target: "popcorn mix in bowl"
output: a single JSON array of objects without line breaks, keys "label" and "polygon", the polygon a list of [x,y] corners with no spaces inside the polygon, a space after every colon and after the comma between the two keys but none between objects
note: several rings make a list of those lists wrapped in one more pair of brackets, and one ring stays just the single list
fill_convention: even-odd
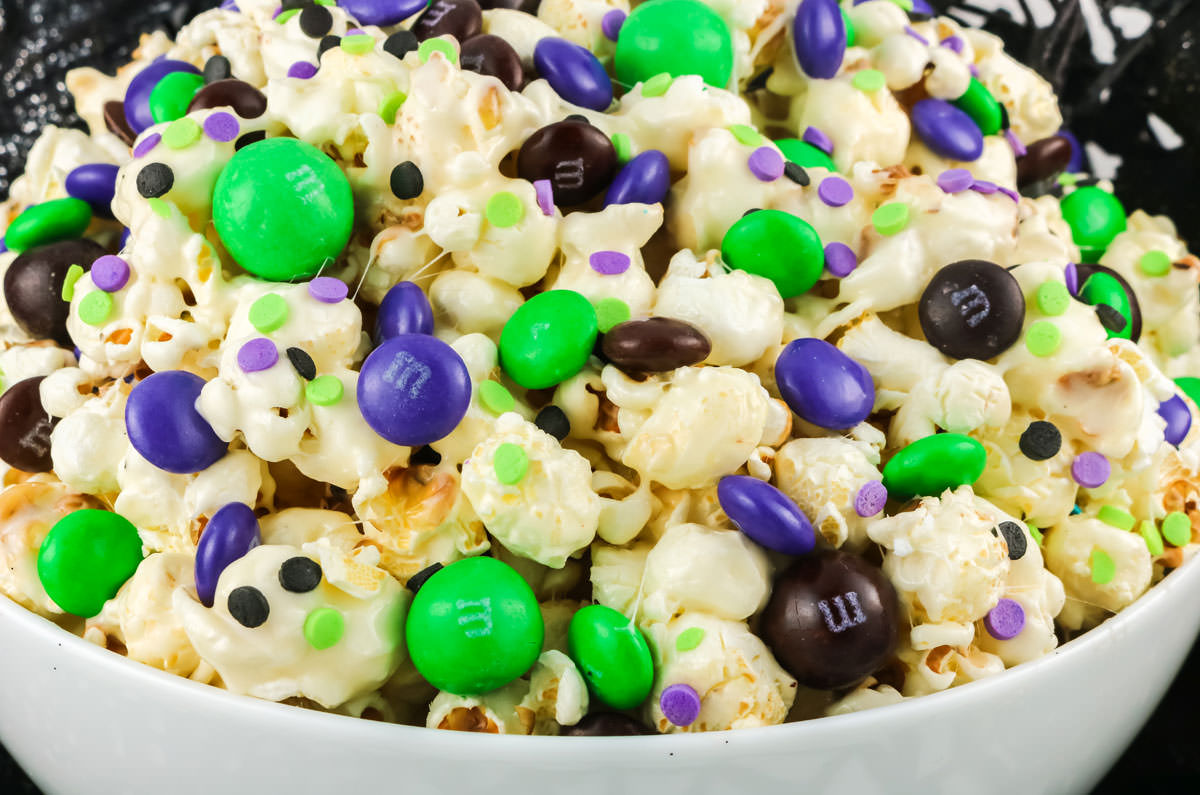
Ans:
[{"label": "popcorn mix in bowl", "polygon": [[1126,212],[1107,183],[1083,175],[1049,84],[1005,54],[997,38],[934,15],[926,3],[559,0],[518,3],[229,0],[186,25],[174,42],[151,35],[116,77],[78,69],[68,82],[91,133],[47,128],[2,209],[0,592],[90,641],[162,670],[256,698],[430,728],[520,734],[645,734],[755,727],[881,706],[977,680],[1039,657],[1121,610],[1195,553],[1200,446],[1192,427],[1200,397],[1200,267],[1167,219]]}]

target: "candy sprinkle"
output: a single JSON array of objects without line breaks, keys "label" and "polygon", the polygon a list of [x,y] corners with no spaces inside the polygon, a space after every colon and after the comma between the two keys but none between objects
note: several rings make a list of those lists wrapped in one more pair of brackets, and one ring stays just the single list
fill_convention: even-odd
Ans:
[{"label": "candy sprinkle", "polygon": [[1098,547],[1093,547],[1090,557],[1091,579],[1095,584],[1102,585],[1110,583],[1115,576],[1116,570],[1115,562],[1106,551]]},{"label": "candy sprinkle", "polygon": [[1175,547],[1182,547],[1191,542],[1191,522],[1187,514],[1177,511],[1169,513],[1163,520],[1161,532],[1164,539]]},{"label": "candy sprinkle", "polygon": [[489,223],[499,228],[508,228],[516,225],[524,216],[524,207],[521,201],[514,193],[503,191],[495,194],[490,197],[485,207],[485,215]]},{"label": "candy sprinkle", "polygon": [[503,443],[497,448],[493,458],[493,465],[497,479],[501,483],[507,485],[514,485],[520,482],[526,475],[529,464],[528,454],[519,445],[512,443]]},{"label": "candy sprinkle", "polygon": [[317,650],[323,650],[333,646],[343,637],[345,626],[344,617],[340,611],[329,607],[321,607],[309,613],[304,622],[303,629],[306,640]]},{"label": "candy sprinkle", "polygon": [[832,207],[840,207],[850,202],[854,196],[853,188],[846,180],[838,176],[829,176],[822,180],[818,188],[818,197],[826,204]]},{"label": "candy sprinkle", "polygon": [[888,493],[882,482],[877,480],[865,483],[859,490],[854,501],[855,512],[860,516],[866,518],[878,515],[884,509],[888,497]]},{"label": "candy sprinkle", "polygon": [[742,124],[734,124],[728,128],[738,142],[747,146],[760,146],[764,140],[762,135],[751,126]]},{"label": "candy sprinkle", "polygon": [[[347,35],[342,37],[339,45],[342,50],[352,55],[361,55],[371,51],[374,46],[374,38],[368,34],[362,33],[349,34]],[[423,63],[428,58],[422,58]]]},{"label": "candy sprinkle", "polygon": [[1025,340],[1026,346],[1030,353],[1039,357],[1045,357],[1055,354],[1061,342],[1061,331],[1057,325],[1050,321],[1042,320],[1031,324],[1026,331]]},{"label": "candy sprinkle", "polygon": [[98,289],[84,296],[79,305],[78,310],[80,320],[93,327],[99,327],[107,321],[113,310],[113,299],[111,294]]},{"label": "candy sprinkle", "polygon": [[633,157],[631,140],[626,133],[616,133],[612,135],[611,140],[619,163],[623,164],[629,161]]},{"label": "candy sprinkle", "polygon": [[605,334],[614,327],[630,319],[631,311],[627,303],[617,297],[605,297],[595,303],[598,331]]},{"label": "candy sprinkle", "polygon": [[1019,441],[1019,446],[1021,453],[1031,460],[1038,461],[1047,460],[1057,455],[1061,448],[1062,442],[1061,433],[1054,424],[1046,421],[1033,421],[1021,435]]},{"label": "candy sprinkle", "polygon": [[1086,488],[1097,488],[1107,481],[1111,473],[1111,466],[1107,458],[1101,453],[1088,451],[1078,455],[1074,460],[1071,466],[1071,474],[1078,484]]},{"label": "candy sprinkle", "polygon": [[130,276],[130,267],[125,260],[117,256],[106,255],[97,259],[93,264],[90,272],[93,282],[97,288],[110,293],[118,291],[126,285]]},{"label": "candy sprinkle", "polygon": [[205,119],[203,126],[204,133],[214,141],[222,143],[234,141],[240,133],[240,125],[236,117],[229,113],[221,111],[212,114]]},{"label": "candy sprinkle", "polygon": [[1163,539],[1153,521],[1149,520],[1143,520],[1140,525],[1139,531],[1146,544],[1151,555],[1156,557],[1164,553]]},{"label": "candy sprinkle", "polygon": [[676,651],[685,652],[696,649],[702,642],[706,634],[705,630],[699,627],[692,627],[685,630],[678,635],[675,642]]},{"label": "candy sprinkle", "polygon": [[452,64],[456,64],[458,59],[458,54],[453,44],[446,40],[441,38],[431,38],[424,41],[419,45],[418,52],[419,57],[422,63],[426,63],[432,57],[434,53],[440,53]]},{"label": "candy sprinkle", "polygon": [[827,155],[831,155],[834,150],[834,144],[831,138],[819,128],[812,126],[807,126],[802,136],[802,141],[815,147]]},{"label": "candy sprinkle", "polygon": [[1071,297],[1069,291],[1064,283],[1051,280],[1040,285],[1036,292],[1036,300],[1039,310],[1044,314],[1051,316],[1057,316],[1063,314],[1070,305]]},{"label": "candy sprinkle", "polygon": [[589,258],[589,265],[596,272],[602,275],[619,275],[627,271],[631,265],[630,257],[619,251],[599,251],[591,254]]},{"label": "candy sprinkle", "polygon": [[313,380],[316,376],[316,366],[310,355],[299,347],[289,347],[286,351],[287,357],[300,377],[307,381]]},{"label": "candy sprinkle", "polygon": [[872,215],[872,223],[879,234],[886,236],[892,236],[903,230],[909,223],[910,213],[908,205],[902,202],[891,202],[878,208]]},{"label": "candy sprinkle", "polygon": [[697,691],[687,684],[678,683],[665,687],[660,696],[660,707],[665,717],[674,725],[683,727],[691,725],[697,718],[701,709],[701,700]]},{"label": "candy sprinkle", "polygon": [[872,93],[880,90],[886,86],[886,79],[884,75],[881,71],[873,69],[867,69],[857,72],[852,79],[852,85],[859,90],[868,93]]},{"label": "candy sprinkle", "polygon": [[533,182],[533,186],[535,190],[535,198],[539,208],[546,217],[553,217],[555,213],[555,206],[553,194],[553,183],[548,179],[541,179]]},{"label": "candy sprinkle", "polygon": [[601,30],[605,37],[614,42],[618,40],[620,30],[623,26],[627,16],[625,12],[619,9],[612,9],[604,14],[601,20]]},{"label": "candy sprinkle", "polygon": [[998,640],[1009,640],[1018,636],[1025,626],[1025,612],[1021,605],[1013,599],[1001,598],[995,607],[990,610],[984,619],[984,625],[989,634]]},{"label": "candy sprinkle", "polygon": [[824,247],[825,265],[830,273],[839,278],[844,278],[854,271],[858,264],[857,258],[853,250],[844,243],[835,241],[829,243]]},{"label": "candy sprinkle", "polygon": [[938,176],[937,183],[940,189],[949,194],[961,193],[971,189],[975,183],[973,175],[965,169],[948,169]]},{"label": "candy sprinkle", "polygon": [[1168,255],[1164,252],[1160,250],[1152,250],[1147,252],[1140,258],[1139,263],[1140,270],[1147,276],[1156,277],[1164,276],[1170,271],[1172,263]]},{"label": "candy sprinkle", "polygon": [[1105,504],[1098,511],[1097,518],[1109,525],[1125,531],[1129,531],[1133,529],[1136,520],[1133,515],[1123,509],[1113,505]]},{"label": "candy sprinkle", "polygon": [[268,293],[257,299],[249,308],[248,319],[252,326],[261,333],[269,333],[278,329],[285,323],[289,315],[289,306],[283,297],[275,293]]},{"label": "candy sprinkle", "polygon": [[305,80],[310,79],[316,75],[318,70],[318,66],[309,62],[300,61],[292,64],[287,71],[286,76],[290,78],[303,79]]},{"label": "candy sprinkle", "polygon": [[348,295],[348,286],[337,278],[317,276],[308,283],[308,292],[311,297],[320,302],[330,304],[336,304],[346,299]]},{"label": "candy sprinkle", "polygon": [[674,81],[674,77],[667,72],[663,72],[650,78],[642,84],[642,94],[646,97],[656,97],[661,96],[667,92]]},{"label": "candy sprinkle", "polygon": [[481,402],[488,410],[497,415],[513,410],[515,406],[515,398],[508,389],[496,381],[486,380],[478,384],[478,396]]},{"label": "candy sprinkle", "polygon": [[772,182],[784,175],[785,163],[781,154],[774,148],[767,146],[763,146],[756,149],[750,156],[748,160],[748,167],[752,174],[762,182]]},{"label": "candy sprinkle", "polygon": [[278,361],[278,351],[275,345],[271,340],[264,338],[255,338],[243,344],[237,353],[237,361],[240,368],[247,373],[264,371],[274,366]]},{"label": "candy sprinkle", "polygon": [[79,264],[71,264],[65,276],[61,292],[61,297],[63,301],[70,302],[73,298],[76,284],[84,273],[84,269]]},{"label": "candy sprinkle", "polygon": [[386,124],[390,125],[394,124],[397,113],[402,104],[406,101],[407,95],[401,91],[394,91],[386,97],[381,103],[379,109],[379,114]]},{"label": "candy sprinkle", "polygon": [[1036,544],[1040,547],[1043,546],[1044,536],[1036,526],[1027,522],[1027,527]]},{"label": "candy sprinkle", "polygon": [[135,158],[140,158],[149,154],[162,141],[162,135],[157,132],[153,132],[137,142],[133,149],[132,153]]},{"label": "candy sprinkle", "polygon": [[344,387],[340,379],[332,375],[322,375],[308,382],[305,389],[306,398],[312,404],[326,407],[335,405],[342,400],[344,393]]}]

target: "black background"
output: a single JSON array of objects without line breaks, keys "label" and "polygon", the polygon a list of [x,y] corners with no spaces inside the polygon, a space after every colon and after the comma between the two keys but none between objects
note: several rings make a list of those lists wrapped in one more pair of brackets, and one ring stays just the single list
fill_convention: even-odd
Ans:
[{"label": "black background", "polygon": [[[984,18],[986,27],[1004,36],[1010,53],[1041,71],[1054,84],[1064,106],[1068,125],[1080,136],[1125,159],[1116,176],[1117,192],[1127,207],[1171,215],[1194,250],[1200,238],[1200,42],[1200,3],[1180,0],[1094,0],[1116,42],[1115,63],[1098,64],[1092,56],[1093,41],[1078,0],[1052,0],[1057,12],[1053,26],[1036,30],[1031,23],[1033,1],[935,2],[934,6],[973,21],[972,13]],[[0,200],[7,196],[10,181],[21,172],[25,154],[41,128],[49,123],[78,125],[62,80],[67,69],[87,64],[110,70],[128,59],[138,35],[161,27],[171,33],[201,10],[216,5],[216,0],[0,0]],[[1197,644],[1181,674],[1145,728],[1099,787],[1099,794],[1194,790],[1200,783],[1200,648]],[[1126,41],[1110,12],[1117,6],[1144,8],[1157,20],[1140,38]],[[37,795],[38,791],[0,747],[0,794]],[[1146,122],[1149,112],[1158,115],[1184,139],[1184,146],[1164,151]]]}]

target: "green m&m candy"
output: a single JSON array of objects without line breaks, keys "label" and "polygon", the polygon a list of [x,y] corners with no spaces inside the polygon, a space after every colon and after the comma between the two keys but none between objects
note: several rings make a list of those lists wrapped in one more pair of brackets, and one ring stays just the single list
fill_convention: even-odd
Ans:
[{"label": "green m&m candy", "polygon": [[972,77],[969,82],[967,91],[952,103],[967,114],[979,127],[984,136],[996,135],[1001,130],[1003,115],[1000,104],[989,90],[977,78]]},{"label": "green m&m candy", "polygon": [[292,138],[271,138],[245,147],[235,153],[218,178],[213,195],[213,221],[221,240],[236,262],[252,274],[271,281],[288,281],[315,275],[324,263],[338,256],[350,239],[354,214],[353,199],[348,179],[329,156],[307,143]]},{"label": "green m&m candy", "polygon": [[824,252],[818,235],[812,226],[798,217],[779,210],[767,209],[753,212],[740,218],[726,233],[721,244],[721,254],[726,264],[733,268],[764,277],[772,281],[784,299],[799,295],[809,290],[821,276],[824,265]]},{"label": "green m&m candy", "polygon": [[45,201],[27,208],[13,220],[5,232],[4,241],[8,249],[19,253],[31,248],[65,240],[76,239],[83,235],[91,221],[92,213],[90,205],[81,199],[73,198],[64,198]]},{"label": "green m&m candy", "polygon": [[1186,396],[1200,407],[1200,378],[1186,376],[1174,379],[1174,383],[1183,391]]},{"label": "green m&m candy", "polygon": [[663,73],[676,77],[697,73],[710,85],[720,88],[728,86],[733,66],[733,52],[732,37],[728,27],[718,14],[699,0],[651,0],[634,9],[620,28],[615,51],[615,69],[618,82],[630,87],[646,82]]},{"label": "green m&m candy", "polygon": [[1085,303],[1098,307],[1105,306],[1109,308],[1101,318],[1108,338],[1119,337],[1130,340],[1133,328],[1133,314],[1129,296],[1121,282],[1110,273],[1099,271],[1089,276],[1080,288],[1079,297]]},{"label": "green m&m candy", "polygon": [[505,372],[518,384],[528,389],[540,389],[556,385],[576,374],[582,369],[593,349],[598,333],[598,322],[595,308],[582,294],[569,290],[551,290],[537,295],[527,301],[508,319],[501,333],[499,344],[500,363]]},{"label": "green m&m candy", "polygon": [[581,609],[573,616],[568,629],[568,653],[585,680],[591,693],[611,707],[618,709],[632,709],[642,704],[652,689],[654,677],[652,657],[646,640],[638,627],[618,611],[604,605],[591,605]]},{"label": "green m&m candy", "polygon": [[1081,250],[1084,262],[1091,264],[1098,261],[1114,238],[1126,229],[1127,217],[1123,205],[1114,195],[1096,186],[1086,186],[1077,189],[1062,200],[1061,207],[1063,218],[1071,228],[1073,240]]},{"label": "green m&m candy", "polygon": [[48,533],[39,550],[37,564],[38,577],[48,596],[65,612],[86,618],[95,616],[133,574],[142,560],[142,543],[135,526],[121,515],[104,510],[84,509],[69,514],[58,521]]},{"label": "green m&m candy", "polygon": [[420,587],[410,607],[405,630],[409,654],[419,673],[437,688],[459,695],[478,695],[501,687],[526,673],[540,654],[544,636],[544,624],[537,600],[531,588],[517,572],[505,563],[490,557],[471,557],[454,563],[436,572]]},{"label": "green m&m candy", "polygon": [[837,166],[831,157],[819,148],[805,141],[798,139],[791,138],[774,141],[786,159],[797,164],[806,169],[816,167],[824,168],[831,172],[837,172]]},{"label": "green m&m candy", "polygon": [[986,450],[978,441],[962,434],[940,433],[917,440],[898,451],[883,468],[883,483],[889,495],[901,500],[917,496],[937,496],[945,490],[973,484],[983,473],[986,463]]},{"label": "green m&m candy", "polygon": [[186,115],[189,104],[195,95],[204,85],[204,76],[191,72],[180,71],[167,74],[156,84],[149,96],[149,105],[151,116],[156,124],[166,122],[174,121]]}]

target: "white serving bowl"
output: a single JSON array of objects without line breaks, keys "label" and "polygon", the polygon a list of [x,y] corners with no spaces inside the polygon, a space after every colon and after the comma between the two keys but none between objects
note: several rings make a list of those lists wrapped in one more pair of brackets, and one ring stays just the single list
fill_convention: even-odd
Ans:
[{"label": "white serving bowl", "polygon": [[769,728],[707,734],[622,738],[573,738],[475,735],[382,724],[241,697],[160,672],[94,646],[0,597],[0,740],[48,795],[200,795],[252,793],[347,795],[360,793],[445,794],[598,795],[602,793],[747,793],[969,792],[973,795],[1087,792],[1120,755],[1168,687],[1200,628],[1200,564],[1191,561],[1118,616],[1048,656],[985,681],[873,711]]}]

